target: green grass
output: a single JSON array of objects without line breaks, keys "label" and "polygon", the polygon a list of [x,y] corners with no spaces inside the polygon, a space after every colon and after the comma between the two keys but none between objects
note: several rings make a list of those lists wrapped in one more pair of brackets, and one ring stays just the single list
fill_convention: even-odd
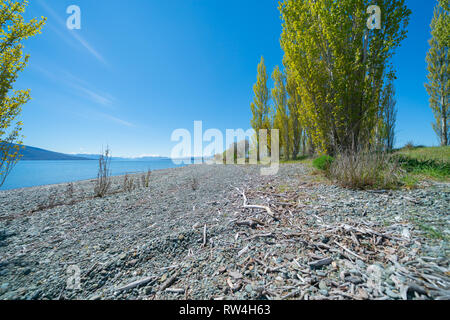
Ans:
[{"label": "green grass", "polygon": [[424,147],[404,148],[397,151],[396,154],[403,155],[411,159],[421,160],[434,160],[434,161],[450,163],[450,145],[445,147]]},{"label": "green grass", "polygon": [[287,160],[280,160],[280,163],[286,164],[303,163],[307,163],[307,162],[312,160],[310,156],[304,155],[305,156],[300,156],[295,159]]},{"label": "green grass", "polygon": [[440,181],[446,181],[450,180],[450,146],[445,147],[426,147],[404,148],[395,152],[394,157],[400,164],[403,169],[408,173],[404,178],[410,182],[414,179],[427,178]]},{"label": "green grass", "polygon": [[403,177],[402,177],[400,181],[405,188],[410,189],[415,188],[419,182],[421,180],[415,175],[406,173]]},{"label": "green grass", "polygon": [[409,220],[411,222],[419,229],[424,232],[424,236],[431,239],[436,239],[448,241],[450,237],[444,234],[444,232],[435,227],[431,226],[429,222],[425,221],[421,218],[420,214],[416,214],[416,215],[410,217]]},{"label": "green grass", "polygon": [[417,225],[421,230],[425,232],[428,237],[432,239],[437,239],[444,240],[448,241],[449,239],[443,233],[428,225],[422,223],[418,223]]}]

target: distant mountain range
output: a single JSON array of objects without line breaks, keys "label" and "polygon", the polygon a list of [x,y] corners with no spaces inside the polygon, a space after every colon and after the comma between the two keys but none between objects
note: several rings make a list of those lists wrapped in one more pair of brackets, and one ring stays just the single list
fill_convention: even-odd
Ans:
[{"label": "distant mountain range", "polygon": [[20,150],[20,154],[22,155],[21,160],[90,160],[90,159],[83,157],[55,152],[34,147],[28,146],[24,146]]},{"label": "distant mountain range", "polygon": [[[150,157],[147,156],[143,157],[132,158],[120,157],[111,157],[111,160],[131,161],[147,161],[157,159],[165,159],[170,160],[170,158],[158,156],[152,156]],[[86,158],[89,160],[98,160],[100,156],[100,154],[74,154],[73,156],[79,157]]]},{"label": "distant mountain range", "polygon": [[[56,152],[34,147],[23,145],[20,150],[22,156],[20,160],[98,160],[101,155],[99,154],[67,154]],[[120,157],[111,157],[111,160],[122,161],[140,161],[163,160],[167,160],[171,161],[172,159],[168,157],[158,156],[143,156],[141,157],[132,158]],[[211,159],[214,157],[181,157],[179,158],[173,158],[173,160],[190,160],[194,163],[194,160],[204,160]]]},{"label": "distant mountain range", "polygon": [[[34,147],[24,145],[20,150],[20,153],[22,156],[20,160],[98,160],[100,156],[99,154],[65,154],[56,152]],[[147,157],[133,158],[115,157],[111,157],[111,160],[132,161],[146,161],[158,159],[161,160],[170,160],[170,158],[157,156],[151,157],[145,156]]]}]

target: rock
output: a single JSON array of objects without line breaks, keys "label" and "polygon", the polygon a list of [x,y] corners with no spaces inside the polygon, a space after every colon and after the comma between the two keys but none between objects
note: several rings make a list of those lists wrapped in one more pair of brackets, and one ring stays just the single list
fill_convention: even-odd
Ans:
[{"label": "rock", "polygon": [[322,280],[319,282],[319,289],[323,290],[327,290],[328,289],[328,285],[327,285],[326,281]]},{"label": "rock", "polygon": [[366,266],[364,262],[363,261],[358,259],[357,261],[356,259],[356,263],[359,268],[364,269],[365,269]]},{"label": "rock", "polygon": [[243,277],[243,275],[239,272],[235,271],[231,271],[230,273],[229,271],[229,275],[235,279],[242,279]]},{"label": "rock", "polygon": [[125,260],[127,256],[126,253],[123,253],[119,255],[118,260]]},{"label": "rock", "polygon": [[328,296],[329,292],[328,294],[328,290],[324,289],[320,289],[322,290],[318,290],[320,291],[318,292],[324,296]]},{"label": "rock", "polygon": [[31,295],[30,298],[31,296],[31,300],[35,300],[38,299],[42,292],[39,288],[38,290],[34,291]]},{"label": "rock", "polygon": [[133,266],[137,264],[138,262],[138,260],[136,259],[132,259],[134,260],[130,260],[127,264],[129,266]]},{"label": "rock", "polygon": [[357,293],[357,297],[362,300],[365,300],[369,298],[369,296],[366,290],[362,289],[363,288],[358,288]]},{"label": "rock", "polygon": [[148,295],[152,294],[153,290],[153,288],[151,287],[146,287],[144,291],[146,295]]},{"label": "rock", "polygon": [[381,284],[383,280],[384,270],[383,268],[376,264],[375,264],[368,266],[366,271],[368,278],[367,282],[367,286],[371,288],[376,289],[380,291],[381,287]]},{"label": "rock", "polygon": [[416,285],[410,285],[408,286],[402,286],[400,291],[400,295],[403,300],[409,300],[415,297],[415,293],[422,295],[428,296],[428,295],[427,291],[423,288]]},{"label": "rock", "polygon": [[384,270],[383,268],[376,264],[375,264],[368,266],[366,271],[367,275],[377,280],[381,280],[383,278]]},{"label": "rock", "polygon": [[411,236],[410,232],[408,228],[403,228],[401,235],[404,238],[408,240],[412,237]]},{"label": "rock", "polygon": [[343,279],[346,281],[352,283],[356,285],[363,283],[363,281],[360,277],[352,276],[348,276]]},{"label": "rock", "polygon": [[23,272],[23,275],[27,275],[30,274],[32,270],[30,269],[32,268],[25,268]]},{"label": "rock", "polygon": [[9,283],[3,283],[0,287],[0,294],[4,294],[3,293],[8,291],[9,285]]},{"label": "rock", "polygon": [[252,293],[253,289],[252,285],[251,284],[247,284],[245,287],[245,289],[248,293]]},{"label": "rock", "polygon": [[400,295],[396,293],[393,292],[390,288],[386,287],[385,292],[388,296],[394,299],[399,299],[400,297]]},{"label": "rock", "polygon": [[159,282],[163,282],[167,280],[168,276],[168,275],[166,272],[159,280]]}]

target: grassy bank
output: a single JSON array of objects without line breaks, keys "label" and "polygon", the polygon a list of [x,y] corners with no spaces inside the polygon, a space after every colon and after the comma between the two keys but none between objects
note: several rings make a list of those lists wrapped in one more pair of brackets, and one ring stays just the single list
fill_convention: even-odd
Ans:
[{"label": "grassy bank", "polygon": [[[385,164],[382,166],[372,166],[371,171],[377,170],[386,171],[386,167],[393,165],[399,168],[398,175],[399,179],[398,183],[391,183],[383,186],[384,188],[399,187],[414,188],[420,181],[429,180],[444,182],[450,182],[450,146],[445,147],[406,147],[401,149],[397,149],[384,160]],[[315,169],[314,173],[323,175],[330,178],[330,172],[318,164],[323,157],[312,157],[304,156],[294,160],[280,162],[285,164],[294,163],[302,163]],[[353,160],[357,162],[365,160],[367,164],[358,164],[356,163],[352,166],[342,166],[339,171],[345,176],[352,175],[356,179],[363,175],[367,175],[368,166],[369,161],[362,159],[367,157],[358,157]],[[384,177],[387,174],[372,172],[372,175]],[[355,188],[360,188],[371,187],[368,185],[363,187],[355,184]],[[378,188],[375,181],[372,187]]]},{"label": "grassy bank", "polygon": [[405,148],[398,150],[394,153],[394,159],[398,161],[407,174],[406,174],[405,179],[410,182],[426,179],[430,179],[440,181],[450,181],[450,146],[445,147],[421,147]]}]

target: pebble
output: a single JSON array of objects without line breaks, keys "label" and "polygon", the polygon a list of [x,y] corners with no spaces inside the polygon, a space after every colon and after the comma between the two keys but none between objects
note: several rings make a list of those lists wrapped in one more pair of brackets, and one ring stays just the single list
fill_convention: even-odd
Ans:
[{"label": "pebble", "polygon": [[319,289],[323,290],[327,290],[328,288],[328,287],[327,283],[323,280],[322,279],[319,283]]}]

